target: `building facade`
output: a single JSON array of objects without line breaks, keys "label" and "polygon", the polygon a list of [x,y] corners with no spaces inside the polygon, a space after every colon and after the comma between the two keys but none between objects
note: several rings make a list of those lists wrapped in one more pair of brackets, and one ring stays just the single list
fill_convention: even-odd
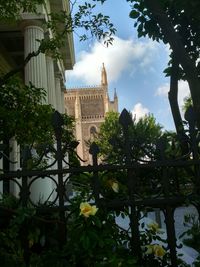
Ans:
[{"label": "building facade", "polygon": [[[0,73],[4,74],[20,65],[29,54],[38,50],[39,44],[38,40],[53,38],[54,34],[50,29],[46,28],[45,24],[49,19],[49,14],[53,12],[69,11],[69,0],[47,0],[44,5],[38,6],[37,13],[21,13],[21,18],[18,22],[6,24],[0,23]],[[26,85],[27,84],[32,83],[37,87],[46,89],[46,98],[45,102],[51,105],[56,109],[64,114],[64,99],[65,77],[65,70],[72,69],[75,61],[73,39],[72,34],[67,34],[66,41],[60,50],[61,58],[56,60],[51,57],[51,54],[45,54],[41,53],[37,56],[31,59],[25,67],[21,74]],[[60,25],[60,29],[64,28],[64,25]]]},{"label": "building facade", "polygon": [[[46,0],[43,5],[37,6],[37,13],[26,13],[22,12],[19,21],[12,23],[0,23],[0,74],[3,75],[14,69],[23,63],[25,58],[31,53],[37,51],[39,46],[38,40],[48,39],[54,37],[54,33],[44,25],[50,19],[49,14],[63,12],[69,12],[69,0]],[[54,59],[50,53],[41,53],[37,56],[32,58],[25,66],[20,75],[24,83],[28,85],[31,82],[35,87],[46,89],[46,99],[44,100],[44,104],[50,104],[61,113],[64,113],[65,70],[72,69],[75,61],[73,39],[72,34],[68,34],[62,47],[59,51],[61,56],[59,59]],[[39,199],[41,195],[45,195],[44,198],[49,196],[53,188],[52,184],[44,179],[35,183],[31,189],[31,193],[35,199]],[[15,164],[10,164],[10,170],[12,171],[20,169],[19,160],[20,149],[14,138],[10,141],[10,145],[12,148],[9,157]],[[10,187],[12,192],[17,192],[14,182]],[[2,192],[3,188],[2,182],[0,182],[0,192]],[[2,159],[0,161],[0,169],[3,169]],[[60,30],[63,30],[65,25],[60,24]]]},{"label": "building facade", "polygon": [[95,86],[78,88],[71,88],[66,90],[64,94],[65,100],[65,112],[69,115],[75,118],[75,133],[77,141],[79,141],[79,144],[77,148],[77,152],[79,156],[84,162],[80,163],[83,165],[91,164],[91,159],[89,151],[88,141],[92,141],[96,133],[98,133],[101,123],[104,122],[106,112],[113,111],[118,112],[118,98],[115,90],[113,102],[109,100],[107,75],[104,63],[101,71],[101,83],[99,86]]}]

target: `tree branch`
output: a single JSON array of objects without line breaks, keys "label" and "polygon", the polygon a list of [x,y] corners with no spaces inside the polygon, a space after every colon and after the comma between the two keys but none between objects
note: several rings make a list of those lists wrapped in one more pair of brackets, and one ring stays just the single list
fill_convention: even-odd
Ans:
[{"label": "tree branch", "polygon": [[196,114],[198,128],[200,129],[200,99],[199,94],[200,84],[197,71],[195,64],[189,56],[186,51],[179,35],[175,30],[173,25],[161,6],[160,1],[154,0],[144,0],[144,1],[154,17],[160,26],[165,37],[168,41],[173,51],[176,55],[186,74],[187,79],[190,89],[192,100],[193,100],[194,110]]},{"label": "tree branch", "polygon": [[19,66],[7,73],[1,78],[0,79],[0,86],[2,86],[13,76],[18,73],[22,70],[23,70],[26,65],[33,57],[37,57],[41,52],[40,47],[36,52],[32,51],[34,52],[29,53],[27,57],[24,59],[23,63],[19,65]]},{"label": "tree branch", "polygon": [[188,145],[186,141],[185,139],[184,141],[184,136],[185,134],[182,120],[178,103],[178,84],[179,76],[178,78],[179,68],[179,63],[177,58],[175,54],[173,52],[172,54],[172,66],[170,84],[170,90],[168,94],[169,101],[173,118],[179,140],[181,146],[182,154],[185,155],[188,153]]}]

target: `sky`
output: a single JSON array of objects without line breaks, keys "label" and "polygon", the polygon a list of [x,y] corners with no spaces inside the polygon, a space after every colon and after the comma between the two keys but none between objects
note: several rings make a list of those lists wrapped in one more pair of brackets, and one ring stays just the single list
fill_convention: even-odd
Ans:
[{"label": "sky", "polygon": [[[168,99],[169,83],[169,78],[165,77],[163,71],[167,66],[169,58],[169,46],[153,41],[148,38],[137,38],[137,31],[134,27],[134,20],[130,19],[129,14],[131,9],[129,4],[124,0],[107,0],[97,11],[109,16],[117,31],[112,45],[108,47],[96,40],[89,40],[84,42],[80,42],[78,36],[74,33],[74,41],[76,62],[72,71],[66,71],[66,80],[67,88],[94,85],[99,85],[101,81],[101,73],[102,63],[104,63],[107,72],[109,97],[113,101],[114,88],[117,92],[119,105],[119,113],[125,108],[132,113],[137,120],[142,116],[149,113],[153,114],[157,122],[161,124],[165,130],[175,130]],[[188,87],[186,82],[182,81],[179,84],[179,93],[178,100],[181,107],[183,104],[183,100],[189,93]]]}]

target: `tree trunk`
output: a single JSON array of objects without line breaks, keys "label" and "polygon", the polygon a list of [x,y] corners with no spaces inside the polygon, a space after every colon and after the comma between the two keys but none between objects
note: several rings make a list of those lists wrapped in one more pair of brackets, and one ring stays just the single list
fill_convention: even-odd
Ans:
[{"label": "tree trunk", "polygon": [[169,101],[173,118],[176,130],[179,140],[181,146],[182,154],[184,155],[188,153],[188,145],[184,137],[185,135],[184,128],[178,103],[178,80],[179,64],[176,55],[175,56],[173,52],[172,55],[172,67],[170,81],[170,90],[168,94]]},{"label": "tree trunk", "polygon": [[173,26],[170,20],[165,13],[160,4],[160,1],[156,0],[144,0],[144,1],[156,20],[159,24],[166,39],[169,43],[171,47],[171,48],[178,59],[183,68],[184,69],[189,86],[193,103],[194,109],[196,115],[197,125],[200,130],[200,82],[198,78],[198,75],[197,70],[195,64],[189,56],[185,50],[184,46],[178,33],[175,31]]}]

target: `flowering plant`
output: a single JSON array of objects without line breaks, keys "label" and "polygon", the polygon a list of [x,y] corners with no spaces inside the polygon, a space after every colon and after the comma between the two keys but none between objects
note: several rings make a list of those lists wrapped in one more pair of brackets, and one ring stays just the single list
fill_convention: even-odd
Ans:
[{"label": "flowering plant", "polygon": [[158,244],[153,244],[145,246],[147,247],[147,251],[144,253],[149,254],[153,254],[158,257],[162,257],[166,254],[166,250],[163,248],[164,247]]},{"label": "flowering plant", "polygon": [[65,247],[69,264],[69,266],[96,267],[104,266],[111,267],[119,267],[138,266],[136,259],[131,253],[131,252],[124,247],[123,243],[125,236],[121,229],[116,225],[115,218],[115,212],[110,211],[110,212],[103,208],[98,208],[89,201],[81,201],[86,198],[86,196],[80,195],[74,199],[71,207],[74,213],[69,226],[68,227],[68,241]]},{"label": "flowering plant", "polygon": [[95,205],[93,206],[86,202],[82,202],[80,205],[80,215],[82,215],[87,218],[90,216],[94,216],[98,210]]},{"label": "flowering plant", "polygon": [[146,266],[162,266],[162,267],[166,266],[170,266],[169,253],[165,248],[166,244],[166,240],[160,235],[163,233],[160,228],[157,222],[151,222],[146,225],[142,224],[143,230],[142,228],[141,235],[141,241],[143,248],[143,259],[146,264],[149,264]]},{"label": "flowering plant", "polygon": [[162,232],[159,227],[158,223],[154,222],[147,224],[147,228],[151,230],[152,232],[157,233],[162,233]]}]

